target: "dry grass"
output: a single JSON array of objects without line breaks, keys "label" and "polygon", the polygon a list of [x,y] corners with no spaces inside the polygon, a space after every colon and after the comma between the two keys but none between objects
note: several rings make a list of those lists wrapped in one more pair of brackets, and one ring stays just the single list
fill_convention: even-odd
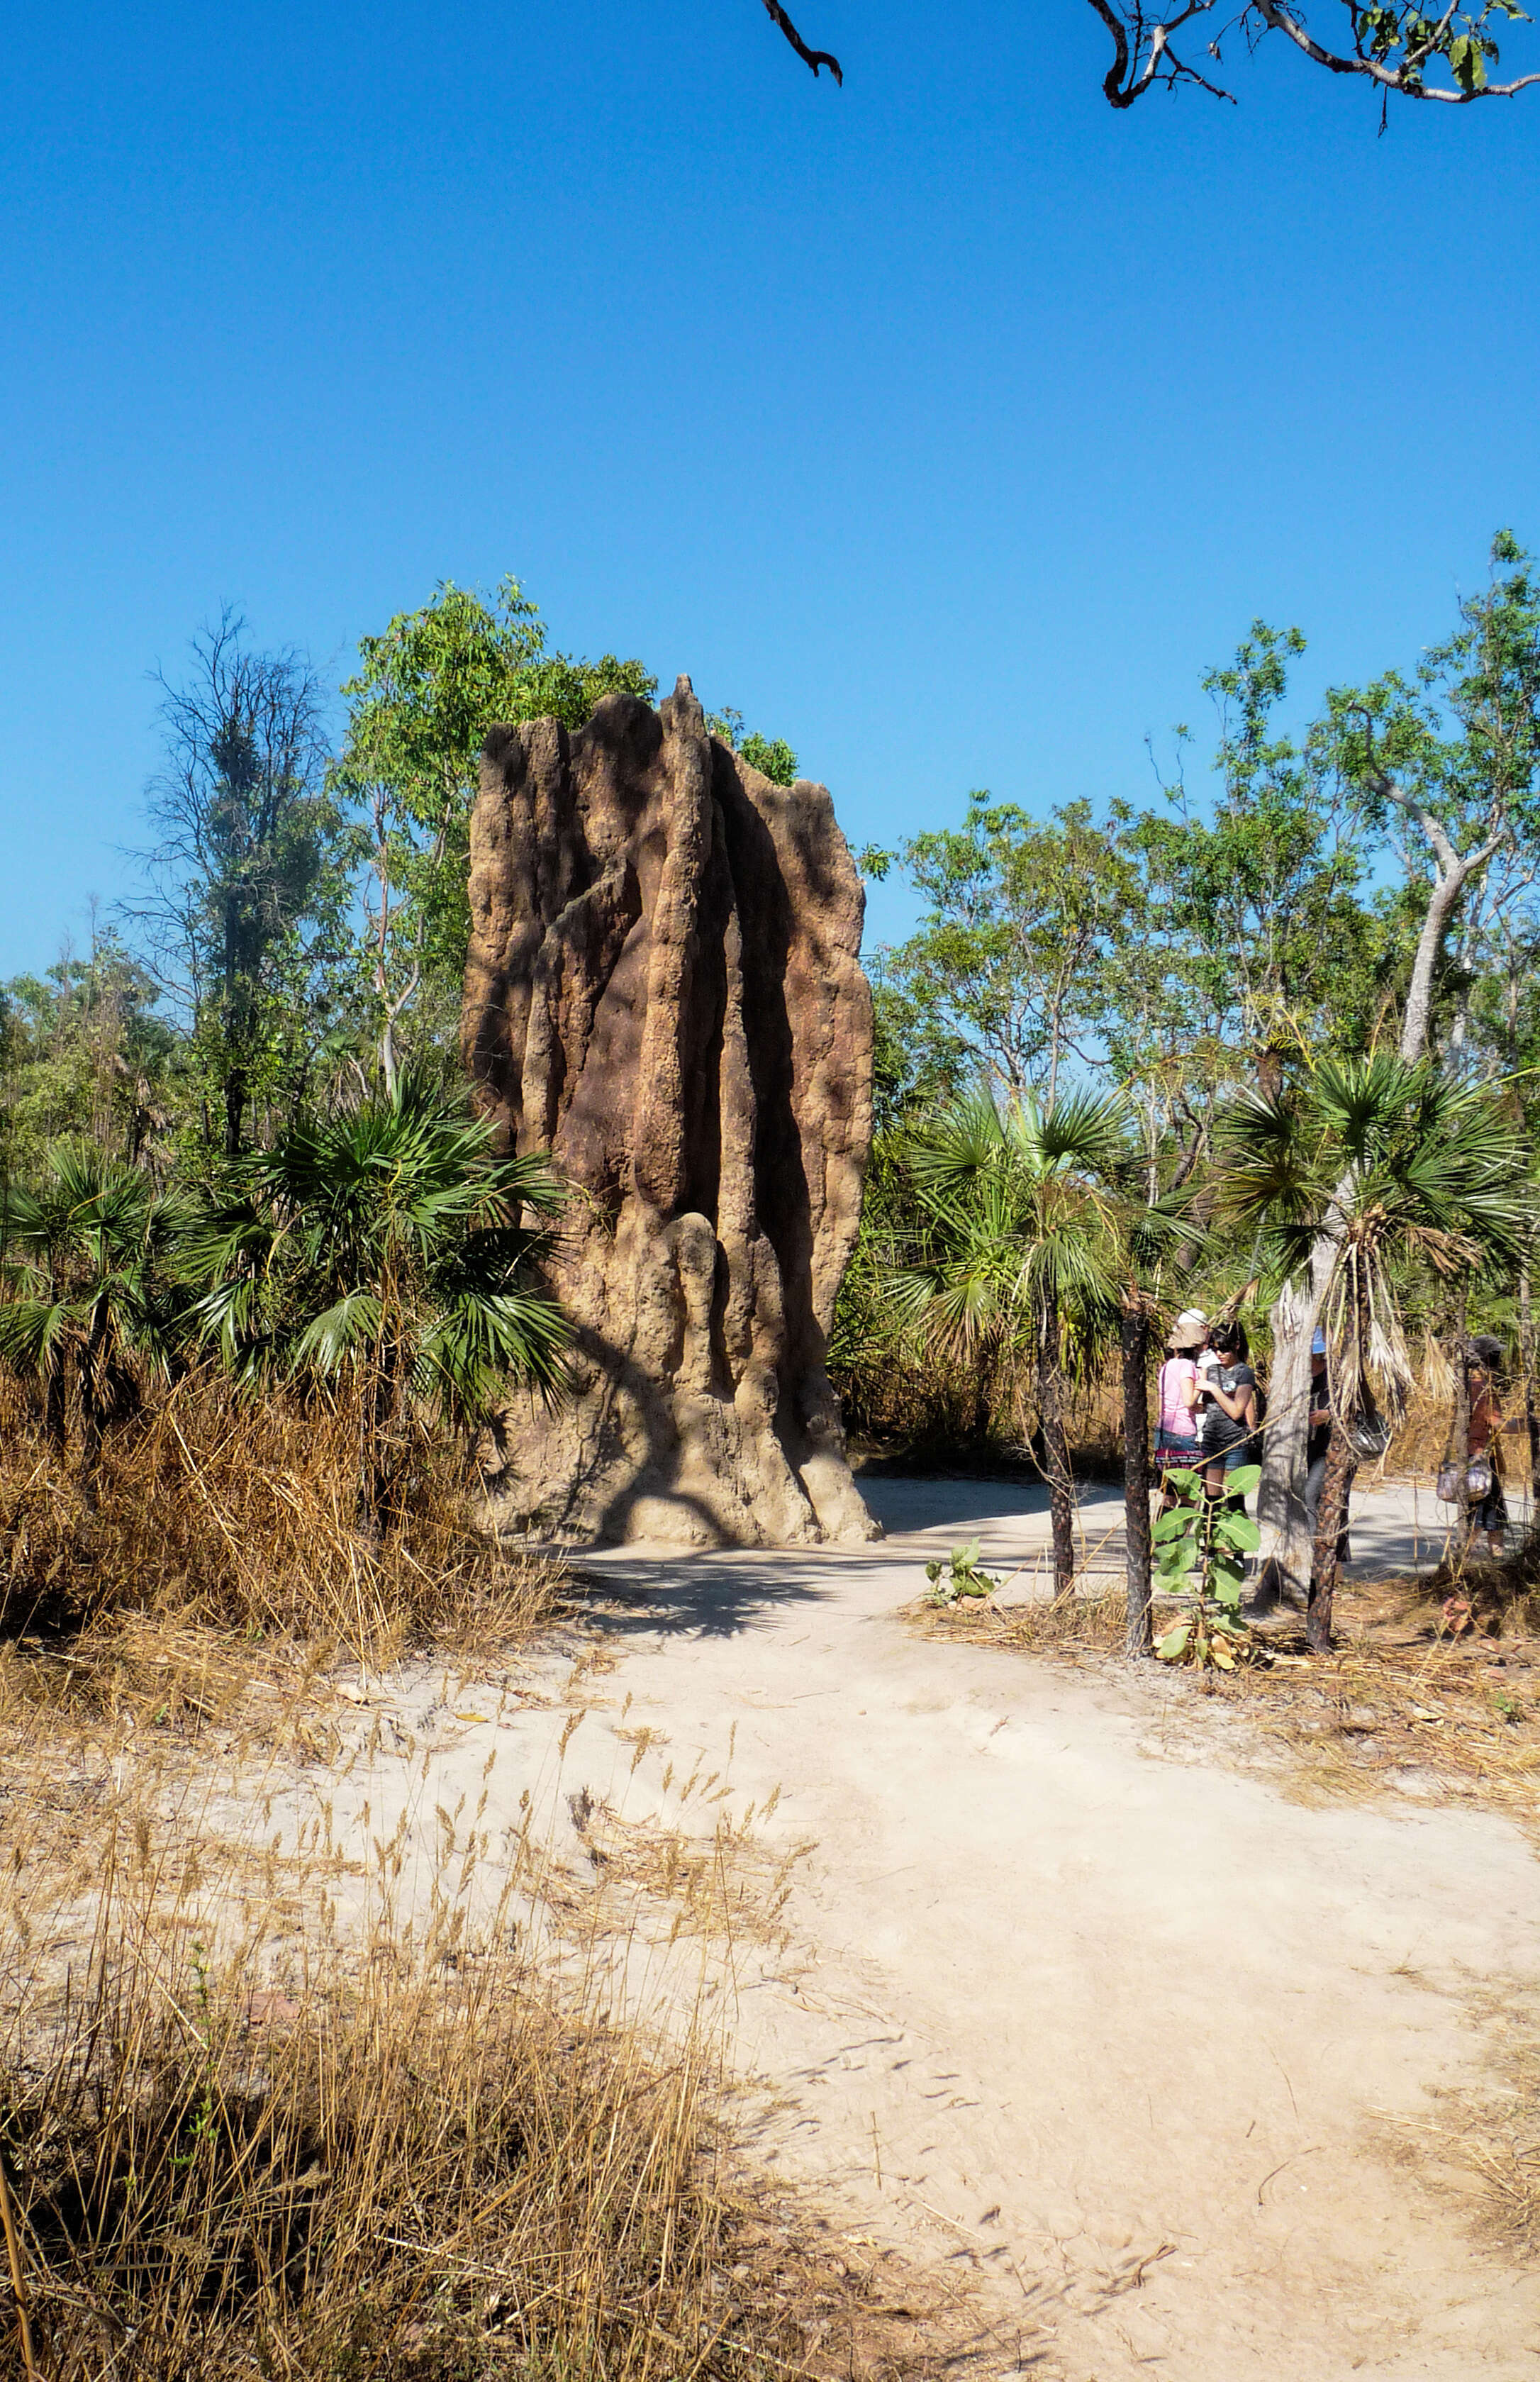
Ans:
[{"label": "dry grass", "polygon": [[[1473,1801],[1506,1812],[1531,1830],[1540,1830],[1540,1650],[1527,1600],[1503,1597],[1491,1571],[1463,1577],[1347,1584],[1338,1592],[1337,1645],[1326,1658],[1308,1658],[1297,1624],[1269,1624],[1259,1634],[1271,1658],[1226,1681],[1222,1692],[1289,1751],[1300,1784],[1334,1796],[1364,1796],[1392,1788],[1424,1798]],[[1456,1618],[1473,1606],[1476,1626],[1453,1635],[1448,1626],[1451,1588],[1457,1594]]]},{"label": "dry grass", "polygon": [[1039,1598],[997,1607],[992,1598],[967,1598],[942,1608],[923,1603],[913,1610],[923,1634],[941,1640],[958,1639],[1027,1651],[1061,1652],[1113,1652],[1123,1648],[1126,1627],[1126,1599],[1122,1587],[1103,1591]]},{"label": "dry grass", "polygon": [[[1293,1790],[1343,1797],[1375,1796],[1391,1788],[1421,1798],[1473,1800],[1504,1811],[1540,1834],[1540,1548],[1509,1563],[1419,1578],[1343,1582],[1336,1601],[1337,1645],[1327,1657],[1308,1656],[1300,1622],[1289,1615],[1257,1626],[1253,1633],[1258,1660],[1224,1677],[1161,1668],[1171,1693],[1185,1693],[1247,1718],[1287,1760]],[[988,1599],[916,1612],[926,1634],[1073,1660],[1102,1662],[1122,1655],[1126,1608],[1121,1587],[1108,1593],[996,1607]],[[1155,1629],[1176,1607],[1159,1600]]]},{"label": "dry grass", "polygon": [[571,1813],[591,1862],[607,1885],[639,1889],[673,1910],[667,1941],[684,1936],[716,1937],[730,1945],[750,1940],[788,1945],[784,1918],[797,1867],[814,1848],[812,1840],[800,1840],[783,1853],[772,1854],[752,1833],[755,1815],[752,1805],[737,1824],[719,1816],[710,1842],[689,1838],[668,1827],[622,1819],[607,1802],[594,1802]]},{"label": "dry grass", "polygon": [[919,2305],[904,2277],[745,2186],[716,2117],[717,2049],[689,2019],[666,2044],[613,2018],[614,1962],[551,1942],[537,1862],[520,1847],[490,1909],[467,1898],[477,1834],[446,1847],[432,1893],[410,1912],[394,1907],[400,1845],[375,1848],[372,1915],[361,1933],[337,1929],[322,1861],[312,1862],[302,1930],[229,1852],[189,1859],[187,1840],[141,1805],[106,1819],[92,1921],[71,1950],[45,1922],[58,1911],[13,1887],[0,1992],[0,2147],[16,2225],[21,2302],[0,2283],[0,2356],[19,2375],[24,2313],[34,2376],[58,2382],[216,2382],[260,2374],[295,2382],[396,2377],[725,2377],[794,2373],[872,2376],[936,2369],[911,2349]]},{"label": "dry grass", "polygon": [[[0,2374],[59,2382],[733,2382],[934,2376],[969,2358],[972,2317],[949,2293],[746,2177],[725,2117],[727,1996],[709,1978],[720,1939],[773,1927],[785,1883],[750,1843],[747,1820],[703,1849],[596,1820],[578,1875],[518,1833],[494,1855],[484,1813],[443,1813],[425,1883],[407,1827],[373,1845],[350,1773],[390,1757],[347,1717],[326,1677],[345,1652],[373,1668],[430,1646],[462,1676],[501,1668],[557,1611],[558,1575],[524,1553],[508,1559],[471,1527],[460,1469],[425,1446],[407,1451],[397,1519],[376,1543],[354,1529],[352,1445],[344,1418],[284,1406],[233,1408],[212,1384],[191,1382],[117,1440],[89,1504],[24,1409],[10,1408],[0,1452],[0,2169],[16,2263],[0,2241]],[[634,2021],[627,1978],[633,1938],[645,1970],[682,1934],[692,1987],[658,2037]],[[328,1761],[334,1795],[301,1826],[296,1753]]]},{"label": "dry grass", "polygon": [[397,1516],[377,1541],[356,1527],[354,1438],[346,1412],[291,1402],[236,1403],[217,1382],[190,1380],[109,1442],[92,1499],[14,1391],[0,1419],[0,1724],[40,1709],[189,1726],[227,1721],[254,1687],[269,1696],[274,1717],[300,1712],[321,1669],[342,1652],[374,1669],[429,1644],[466,1661],[495,1660],[550,1623],[560,1580],[555,1566],[528,1553],[506,1553],[474,1525],[466,1467],[458,1450],[423,1440],[404,1451]]},{"label": "dry grass", "polygon": [[1495,2247],[1527,2264],[1540,2254],[1540,2031],[1525,2008],[1506,1998],[1479,2010],[1492,2047],[1488,2081],[1478,2090],[1434,2094],[1442,2106],[1436,2118],[1401,2129],[1405,2147],[1419,2165],[1448,2172],[1463,2198],[1474,2188],[1485,2232]]}]

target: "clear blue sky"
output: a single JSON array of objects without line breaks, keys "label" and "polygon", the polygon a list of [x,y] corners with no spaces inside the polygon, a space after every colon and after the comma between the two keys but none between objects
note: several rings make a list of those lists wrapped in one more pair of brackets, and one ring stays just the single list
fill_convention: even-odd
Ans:
[{"label": "clear blue sky", "polygon": [[[119,893],[153,755],[152,665],[177,666],[198,620],[232,599],[263,642],[298,642],[336,679],[356,639],[449,577],[487,585],[516,569],[566,647],[631,652],[793,743],[859,841],[954,817],[972,785],[1034,805],[1149,788],[1143,733],[1204,716],[1196,681],[1260,613],[1308,632],[1302,688],[1405,660],[1445,631],[1499,522],[1540,543],[1540,95],[1462,111],[1402,107],[1381,140],[1372,99],[1279,53],[1237,68],[1241,106],[1155,96],[1117,117],[1099,96],[1105,38],[1081,0],[799,0],[802,32],[842,55],[846,88],[813,82],[752,0],[373,0],[219,8],[89,0],[8,19],[0,184],[0,975],[45,964],[84,926],[86,895]],[[901,918],[902,894],[882,890],[878,929]]]}]

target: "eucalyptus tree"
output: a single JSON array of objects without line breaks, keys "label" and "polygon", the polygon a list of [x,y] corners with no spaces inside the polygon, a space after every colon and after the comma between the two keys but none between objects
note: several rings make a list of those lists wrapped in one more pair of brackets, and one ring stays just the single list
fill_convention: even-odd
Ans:
[{"label": "eucalyptus tree", "polygon": [[1224,1119],[1218,1175],[1221,1213],[1241,1228],[1262,1227],[1265,1252],[1275,1278],[1287,1279],[1306,1265],[1321,1286],[1318,1306],[1330,1352],[1331,1435],[1309,1577],[1308,1635],[1314,1651],[1329,1649],[1339,1538],[1344,1527],[1356,1429],[1383,1405],[1396,1417],[1412,1379],[1402,1315],[1406,1278],[1420,1271],[1462,1285],[1481,1272],[1512,1268],[1522,1253],[1531,1217],[1525,1152],[1503,1102],[1487,1087],[1458,1082],[1427,1063],[1384,1052],[1355,1060],[1321,1059],[1303,1080],[1271,1098],[1256,1091],[1238,1097]]},{"label": "eucalyptus tree", "polygon": [[[1508,532],[1494,540],[1490,583],[1462,605],[1454,635],[1432,649],[1411,679],[1390,671],[1364,689],[1334,689],[1311,740],[1325,764],[1336,769],[1369,830],[1390,838],[1401,862],[1418,925],[1399,1017],[1399,1056],[1408,1065],[1430,1056],[1457,1076],[1471,1065],[1463,996],[1457,991],[1440,1036],[1435,997],[1449,939],[1473,934],[1487,872],[1499,866],[1514,900],[1527,890],[1540,863],[1540,598],[1528,556]],[[1311,1566],[1311,1533],[1303,1500],[1311,1340],[1335,1263],[1332,1238],[1324,1233],[1274,1304],[1270,1416],[1258,1509],[1267,1548],[1265,1575],[1286,1593],[1300,1593]],[[1529,1260],[1522,1253],[1514,1260],[1523,1279]]]},{"label": "eucalyptus tree", "polygon": [[228,608],[193,640],[191,668],[178,682],[157,671],[165,762],[150,785],[149,808],[161,841],[142,856],[150,891],[131,911],[146,928],[161,974],[176,987],[189,1015],[194,1050],[213,1085],[225,1155],[234,1158],[243,1146],[251,1099],[301,1061],[307,999],[319,946],[336,941],[344,895],[339,867],[341,822],[325,785],[327,749],[324,692],[306,659],[295,650],[255,651],[240,616]]},{"label": "eucalyptus tree", "polygon": [[417,1418],[430,1413],[465,1429],[488,1420],[510,1381],[558,1398],[565,1383],[566,1318],[540,1275],[548,1223],[562,1209],[564,1191],[543,1158],[498,1154],[493,1125],[464,1111],[421,1073],[409,1069],[351,1111],[299,1118],[271,1147],[236,1169],[183,1240],[184,1264],[202,1295],[193,1314],[199,1332],[239,1383],[252,1389],[274,1378],[350,1392],[359,1421],[359,1516],[375,1533],[385,1525],[401,1449]]},{"label": "eucalyptus tree", "polygon": [[0,1361],[15,1376],[34,1381],[42,1391],[46,1430],[61,1455],[67,1449],[72,1409],[80,1422],[79,1483],[91,1499],[106,1431],[139,1407],[147,1381],[166,1376],[177,1346],[177,1254],[189,1210],[180,1194],[159,1195],[148,1175],[84,1138],[67,1136],[53,1144],[35,1186],[11,1182],[0,1195],[0,1233],[9,1295],[0,1302]]},{"label": "eucalyptus tree", "polygon": [[360,640],[360,669],[341,686],[349,705],[344,745],[329,780],[334,793],[359,819],[367,881],[363,972],[387,1089],[396,1076],[399,1021],[425,991],[446,1014],[458,1015],[469,929],[468,873],[470,815],[478,791],[481,747],[491,726],[551,716],[571,730],[585,723],[603,694],[623,689],[651,700],[657,683],[639,661],[606,655],[590,663],[551,650],[539,611],[510,575],[490,600],[445,580],[424,607],[395,616],[382,632]]},{"label": "eucalyptus tree", "polygon": [[1045,1106],[1030,1089],[1004,1108],[982,1089],[960,1099],[910,1136],[905,1158],[915,1200],[916,1247],[892,1279],[889,1295],[899,1322],[920,1341],[975,1368],[981,1398],[1024,1362],[1033,1370],[1049,1495],[1057,1594],[1069,1593],[1074,1578],[1074,1493],[1065,1417],[1070,1379],[1090,1369],[1118,1333],[1125,1290],[1114,1207],[1130,1154],[1122,1100],[1077,1091]]},{"label": "eucalyptus tree", "polygon": [[747,763],[775,783],[789,788],[797,780],[799,770],[798,755],[784,738],[767,738],[760,731],[747,730],[742,713],[728,706],[722,712],[707,716],[707,728]]},{"label": "eucalyptus tree", "polygon": [[[1228,34],[1249,54],[1268,35],[1277,34],[1308,62],[1335,76],[1367,84],[1381,101],[1382,128],[1391,97],[1461,105],[1481,98],[1511,97],[1540,81],[1540,70],[1500,79],[1496,27],[1528,20],[1517,0],[1481,0],[1429,16],[1412,0],[1340,0],[1345,15],[1328,19],[1337,31],[1323,39],[1321,20],[1308,18],[1297,0],[1248,0],[1232,18],[1205,29],[1217,0],[1171,0],[1165,8],[1141,0],[1088,0],[1112,42],[1112,57],[1101,82],[1104,95],[1114,109],[1126,110],[1151,90],[1191,87],[1225,101],[1234,96],[1221,81],[1223,41]],[[825,69],[841,85],[844,72],[835,55],[807,44],[779,0],[761,0],[769,17],[815,78]]]},{"label": "eucalyptus tree", "polygon": [[929,1048],[954,1052],[953,1065],[992,1079],[1007,1099],[1020,1099],[1031,1088],[1052,1108],[1062,1075],[1094,1063],[1139,909],[1140,878],[1134,860],[1079,801],[1064,805],[1045,821],[975,790],[959,828],[930,829],[906,841],[896,853],[872,847],[861,855],[866,874],[880,878],[900,864],[924,905],[921,925],[903,945],[880,956],[887,998],[902,1004]]}]

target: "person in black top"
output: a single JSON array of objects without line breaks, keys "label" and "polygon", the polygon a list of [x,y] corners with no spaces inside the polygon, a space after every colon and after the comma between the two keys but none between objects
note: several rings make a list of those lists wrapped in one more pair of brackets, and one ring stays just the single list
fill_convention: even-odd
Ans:
[{"label": "person in black top", "polygon": [[1216,1325],[1211,1329],[1208,1361],[1199,1372],[1207,1493],[1214,1498],[1226,1495],[1226,1477],[1243,1466],[1256,1461],[1259,1454],[1257,1378],[1250,1363],[1247,1335],[1238,1320]]}]

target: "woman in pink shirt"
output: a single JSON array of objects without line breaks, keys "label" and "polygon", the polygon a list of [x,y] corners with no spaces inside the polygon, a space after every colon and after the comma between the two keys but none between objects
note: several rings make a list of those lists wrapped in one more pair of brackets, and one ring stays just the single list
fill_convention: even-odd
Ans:
[{"label": "woman in pink shirt", "polygon": [[1196,1468],[1201,1456],[1198,1417],[1199,1390],[1196,1356],[1207,1343],[1207,1319],[1200,1309],[1187,1309],[1179,1316],[1170,1334],[1167,1356],[1157,1377],[1159,1406],[1155,1455],[1156,1469],[1163,1474],[1173,1468]]}]

